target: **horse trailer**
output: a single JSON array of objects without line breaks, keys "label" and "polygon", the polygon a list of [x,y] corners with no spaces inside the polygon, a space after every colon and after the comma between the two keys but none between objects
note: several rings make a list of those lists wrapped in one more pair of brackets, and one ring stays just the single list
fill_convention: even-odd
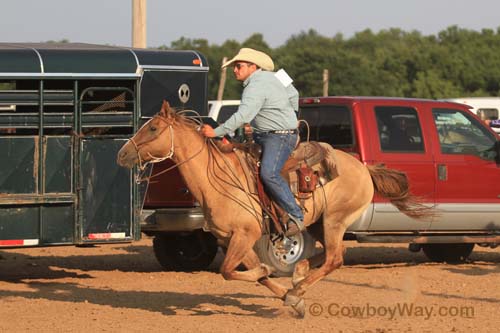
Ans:
[{"label": "horse trailer", "polygon": [[135,183],[138,171],[121,168],[116,163],[116,155],[119,149],[140,126],[160,109],[162,101],[166,99],[176,108],[197,110],[202,116],[207,114],[207,86],[208,64],[202,55],[193,51],[156,50],[69,43],[28,44],[24,43],[0,43],[0,247],[42,246],[122,242],[129,242],[140,238],[140,217],[146,186]]}]

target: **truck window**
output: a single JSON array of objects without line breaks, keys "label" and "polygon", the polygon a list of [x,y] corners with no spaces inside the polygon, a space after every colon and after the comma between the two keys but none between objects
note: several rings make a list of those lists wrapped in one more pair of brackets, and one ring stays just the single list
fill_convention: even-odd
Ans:
[{"label": "truck window", "polygon": [[475,119],[461,110],[445,109],[433,109],[433,115],[435,124],[439,135],[440,149],[443,154],[467,154],[476,155],[485,159],[494,159],[494,153],[491,149],[496,141],[493,135],[480,123]]},{"label": "truck window", "polygon": [[347,106],[317,105],[312,106],[304,106],[299,109],[299,119],[307,121],[309,129],[309,133],[305,124],[301,124],[300,131],[301,141],[307,140],[308,133],[310,141],[316,141],[325,142],[335,147],[343,147],[345,148],[354,146],[354,139],[352,125],[351,113]]},{"label": "truck window", "polygon": [[380,106],[375,107],[375,112],[381,149],[384,152],[407,152],[409,153],[424,152],[424,145],[421,128],[416,110],[412,108],[406,107]]}]

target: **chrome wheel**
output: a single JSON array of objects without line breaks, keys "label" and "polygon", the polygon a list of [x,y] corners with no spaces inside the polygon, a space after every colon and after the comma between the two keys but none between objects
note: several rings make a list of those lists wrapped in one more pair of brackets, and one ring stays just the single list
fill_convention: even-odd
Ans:
[{"label": "chrome wheel", "polygon": [[305,232],[289,237],[281,236],[277,234],[265,235],[260,238],[256,243],[254,248],[261,261],[266,264],[272,266],[275,270],[274,276],[291,276],[293,272],[296,263],[313,255],[315,250],[315,240],[306,230]]},{"label": "chrome wheel", "polygon": [[272,234],[270,237],[271,245],[268,249],[277,261],[284,265],[291,265],[297,262],[301,256],[304,251],[304,236],[301,234],[299,234],[289,237],[280,236],[276,234]]}]

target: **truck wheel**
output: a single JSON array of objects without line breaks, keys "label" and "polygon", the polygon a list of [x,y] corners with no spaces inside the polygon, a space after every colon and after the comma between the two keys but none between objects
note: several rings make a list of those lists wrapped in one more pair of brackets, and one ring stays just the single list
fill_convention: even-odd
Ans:
[{"label": "truck wheel", "polygon": [[218,247],[216,238],[212,234],[199,230],[191,232],[173,233],[168,233],[156,235],[153,240],[153,247],[155,255],[164,270],[171,271],[194,271],[205,270],[211,263],[216,255]]},{"label": "truck wheel", "polygon": [[455,243],[451,244],[447,243],[435,243],[433,244],[423,244],[422,249],[425,254],[431,261],[453,263],[460,263],[465,261],[469,256],[473,250],[474,244],[472,243]]},{"label": "truck wheel", "polygon": [[273,276],[280,277],[293,275],[295,264],[304,259],[311,257],[315,252],[315,239],[306,231],[291,237],[280,237],[276,234],[264,235],[258,240],[254,246],[255,251],[259,257],[262,263],[269,265],[275,269]]}]

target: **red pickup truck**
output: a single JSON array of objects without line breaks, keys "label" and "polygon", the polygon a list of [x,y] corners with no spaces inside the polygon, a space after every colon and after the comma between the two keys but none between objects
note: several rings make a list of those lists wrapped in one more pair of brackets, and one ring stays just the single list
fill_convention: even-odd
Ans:
[{"label": "red pickup truck", "polygon": [[[304,141],[308,135],[310,140],[328,142],[334,147],[351,153],[367,164],[382,164],[405,172],[409,178],[412,192],[421,197],[424,203],[437,208],[438,216],[426,222],[412,220],[401,213],[386,200],[376,197],[361,217],[347,231],[345,238],[365,242],[407,242],[411,251],[423,251],[431,260],[452,262],[467,259],[475,244],[494,247],[500,244],[500,143],[497,135],[462,104],[434,100],[376,97],[312,97],[300,99],[300,118],[308,122],[308,127],[301,125],[301,136]],[[141,226],[144,233],[155,236],[154,247],[157,258],[166,269],[202,269],[210,264],[217,250],[217,243],[211,235],[203,230],[204,218],[178,173],[173,172],[159,177],[156,183],[150,184],[144,208],[152,213]],[[312,254],[315,249],[315,240],[306,232],[289,241],[284,252],[282,245],[279,251],[269,236],[264,236],[256,245],[256,250],[263,261],[275,267],[280,275],[289,274],[297,261]],[[166,168],[167,164],[155,166],[155,172]],[[210,115],[217,120],[217,114]]]}]

